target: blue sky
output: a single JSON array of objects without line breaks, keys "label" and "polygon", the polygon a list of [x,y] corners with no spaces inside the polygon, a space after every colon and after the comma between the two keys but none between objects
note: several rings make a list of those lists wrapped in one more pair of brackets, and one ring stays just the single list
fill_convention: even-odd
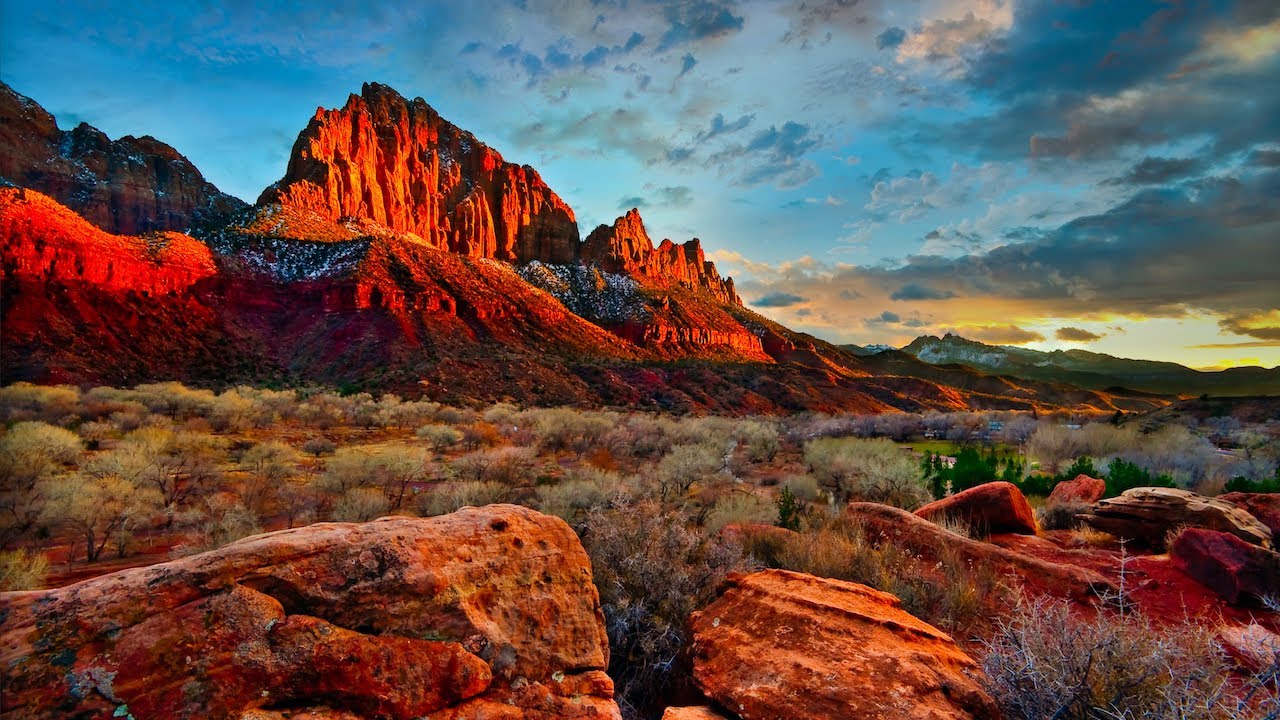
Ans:
[{"label": "blue sky", "polygon": [[318,106],[337,107],[366,80],[383,82],[426,101],[516,162],[532,164],[574,208],[585,232],[637,205],[655,237],[700,238],[752,307],[791,326],[840,342],[901,344],[920,334],[953,331],[979,339],[1045,348],[1072,347],[1207,366],[1280,362],[1280,2],[1148,2],[1144,0],[848,0],[369,3],[3,2],[0,13],[0,78],[55,113],[64,128],[85,120],[113,136],[152,134],[189,156],[216,185],[249,201],[283,173],[291,143]]}]

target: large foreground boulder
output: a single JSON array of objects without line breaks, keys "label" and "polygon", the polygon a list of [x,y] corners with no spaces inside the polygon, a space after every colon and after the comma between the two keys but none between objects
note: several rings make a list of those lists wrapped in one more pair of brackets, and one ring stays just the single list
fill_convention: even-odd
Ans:
[{"label": "large foreground boulder", "polygon": [[316,718],[385,719],[619,717],[607,674],[607,639],[587,556],[571,529],[561,520],[512,505],[495,505],[428,519],[396,517],[363,524],[327,523],[251,537],[214,551],[145,568],[121,571],[58,589],[0,595],[0,661],[6,674],[0,712],[26,718],[292,718],[314,709]]},{"label": "large foreground boulder", "polygon": [[1071,480],[1061,482],[1056,484],[1045,502],[1048,506],[1082,504],[1090,505],[1100,500],[1106,492],[1106,484],[1104,480],[1081,473]]},{"label": "large foreground boulder", "polygon": [[1101,594],[1116,590],[1114,583],[1095,571],[1073,565],[1055,563],[987,542],[975,540],[955,533],[899,508],[873,503],[850,503],[846,510],[847,517],[864,530],[869,540],[877,544],[888,543],[908,550],[913,554],[935,563],[954,558],[975,567],[985,565],[1004,575],[1013,575],[1023,585],[1039,592],[1090,602]]},{"label": "large foreground boulder", "polygon": [[1231,534],[1251,544],[1267,547],[1272,546],[1272,531],[1249,513],[1232,503],[1221,499],[1202,496],[1182,489],[1149,487],[1129,489],[1117,497],[1100,501],[1090,514],[1081,516],[1082,520],[1095,529],[1152,546],[1162,546],[1169,531],[1183,527],[1202,528]]},{"label": "large foreground boulder", "polygon": [[1191,528],[1180,533],[1170,546],[1169,555],[1174,564],[1193,578],[1212,589],[1229,602],[1234,603],[1280,594],[1280,553],[1247,542],[1231,534],[1210,530]]},{"label": "large foreground boulder", "polygon": [[779,570],[733,577],[725,594],[691,618],[694,635],[693,655],[695,680],[708,696],[744,720],[878,718],[928,718],[936,720],[999,717],[993,702],[980,686],[980,667],[957,647],[949,635],[903,611],[897,598],[858,584]]},{"label": "large foreground boulder", "polygon": [[916,510],[916,515],[934,522],[954,521],[983,534],[1000,533],[1036,534],[1036,523],[1034,511],[1019,489],[1011,483],[1001,481],[982,484],[928,504]]}]

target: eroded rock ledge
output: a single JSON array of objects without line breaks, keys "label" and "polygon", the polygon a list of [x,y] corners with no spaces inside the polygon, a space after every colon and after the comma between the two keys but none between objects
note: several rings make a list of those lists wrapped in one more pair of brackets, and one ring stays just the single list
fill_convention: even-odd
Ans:
[{"label": "eroded rock ledge", "polygon": [[325,523],[248,538],[211,552],[144,568],[122,571],[58,589],[4,595],[0,605],[0,659],[8,675],[0,713],[21,711],[25,718],[283,718],[313,712],[315,718],[618,718],[607,668],[608,643],[588,558],[564,521],[512,505],[495,505],[428,519],[395,517],[364,524]]}]

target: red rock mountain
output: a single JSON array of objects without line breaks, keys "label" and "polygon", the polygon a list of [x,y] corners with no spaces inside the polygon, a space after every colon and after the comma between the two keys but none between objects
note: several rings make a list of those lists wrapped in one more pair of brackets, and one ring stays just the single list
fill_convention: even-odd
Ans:
[{"label": "red rock mountain", "polygon": [[98,130],[84,123],[67,132],[59,129],[54,117],[33,101],[0,82],[0,180],[41,191],[59,201],[107,232],[134,235],[146,232],[170,230],[185,231],[195,224],[212,222],[244,208],[245,203],[220,191],[202,176],[191,162],[171,147],[149,136],[138,138],[127,136],[114,141]]},{"label": "red rock mountain", "polygon": [[274,203],[315,212],[328,219],[366,218],[397,232],[417,234],[431,246],[466,255],[514,262],[543,261],[563,264],[576,261],[579,237],[573,212],[542,180],[534,168],[507,163],[498,152],[447,121],[421,98],[410,101],[385,85],[368,83],[339,110],[319,109],[295,143],[285,177],[262,194],[259,205]]},{"label": "red rock mountain", "polygon": [[[21,187],[0,190],[0,380],[120,384],[172,378],[216,387],[231,383],[319,383],[465,403],[512,400],[523,403],[756,412],[795,410],[857,411],[1084,406],[1111,411],[1157,401],[999,378],[904,358],[891,369],[770,321],[743,307],[729,278],[721,278],[696,241],[655,245],[635,210],[580,242],[572,211],[527,167],[517,166],[441,118],[420,99],[408,101],[385,86],[369,84],[341,110],[319,110],[296,142],[286,177],[263,194],[258,207],[231,216],[218,209],[234,203],[207,184],[182,156],[160,143],[130,195],[118,189],[121,169],[71,173],[72,159],[51,117],[30,101],[10,93],[0,141],[6,177]],[[200,191],[157,215],[157,203],[177,201],[167,187],[198,187]],[[193,235],[135,232],[189,223]],[[126,139],[105,145],[109,154],[142,142]],[[91,185],[92,192],[76,194],[73,178]]]},{"label": "red rock mountain", "polygon": [[596,264],[609,272],[622,273],[658,282],[674,282],[691,289],[701,289],[722,303],[742,305],[731,278],[721,278],[712,262],[706,261],[700,240],[696,238],[679,246],[665,238],[656,249],[649,236],[637,209],[633,208],[624,216],[617,219],[613,226],[599,225],[587,238],[581,255],[584,262]]}]

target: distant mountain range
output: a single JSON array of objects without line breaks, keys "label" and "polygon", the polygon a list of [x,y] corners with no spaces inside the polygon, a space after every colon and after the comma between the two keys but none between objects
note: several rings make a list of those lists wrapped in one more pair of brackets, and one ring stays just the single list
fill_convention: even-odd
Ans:
[{"label": "distant mountain range", "polygon": [[[498,152],[444,119],[421,98],[409,100],[384,85],[367,84],[340,109],[318,109],[297,137],[284,177],[266,188],[252,206],[218,191],[183,155],[153,137],[111,139],[86,124],[65,132],[38,103],[0,85],[0,380],[125,385],[170,378],[204,386],[319,384],[350,391],[390,392],[454,403],[494,402],[733,412],[864,412],[991,409],[1153,410],[1171,402],[1131,381],[1046,373],[1020,375],[993,367],[930,364],[906,352],[842,348],[772,322],[743,306],[731,279],[720,275],[697,241],[655,243],[635,209],[580,238],[574,212],[531,167],[507,162]],[[1161,385],[1163,392],[1186,392],[1186,382]]]},{"label": "distant mountain range", "polygon": [[1164,395],[1197,396],[1201,395],[1224,396],[1280,395],[1280,368],[1242,367],[1216,371],[1204,371],[1169,362],[1128,359],[1077,349],[1046,352],[1016,347],[985,344],[948,333],[945,337],[920,336],[899,351],[887,350],[882,346],[844,346],[862,357],[881,357],[880,364],[887,364],[892,353],[902,353],[935,366],[962,366],[984,373],[1049,383],[1062,383],[1085,389],[1104,390],[1124,389]]}]

